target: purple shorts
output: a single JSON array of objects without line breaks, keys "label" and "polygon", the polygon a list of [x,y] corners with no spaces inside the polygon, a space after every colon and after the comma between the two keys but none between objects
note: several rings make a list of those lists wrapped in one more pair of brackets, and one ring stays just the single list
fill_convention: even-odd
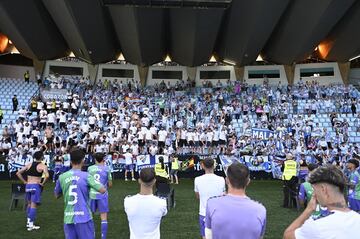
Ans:
[{"label": "purple shorts", "polygon": [[94,224],[92,220],[89,221],[85,223],[69,224],[64,224],[64,228],[65,238],[68,239],[95,239],[95,233]]},{"label": "purple shorts", "polygon": [[90,202],[90,207],[93,213],[95,213],[97,210],[100,213],[108,213],[109,211],[108,201],[108,197],[100,199],[91,199]]},{"label": "purple shorts", "polygon": [[354,211],[360,211],[360,200],[359,200],[352,198],[348,198],[349,206],[350,209]]},{"label": "purple shorts", "polygon": [[26,184],[25,190],[26,194],[26,200],[33,203],[40,204],[41,200],[41,186],[38,184]]},{"label": "purple shorts", "polygon": [[132,171],[134,169],[134,165],[132,164],[128,164],[126,165],[125,166],[125,170]]},{"label": "purple shorts", "polygon": [[202,237],[205,237],[205,216],[203,216],[199,215],[199,219],[200,233]]}]

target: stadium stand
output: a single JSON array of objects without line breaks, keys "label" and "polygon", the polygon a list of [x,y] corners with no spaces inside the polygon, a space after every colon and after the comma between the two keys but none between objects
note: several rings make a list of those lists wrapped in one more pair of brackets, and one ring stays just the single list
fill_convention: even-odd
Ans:
[{"label": "stadium stand", "polygon": [[27,108],[31,99],[36,93],[39,89],[38,85],[34,82],[25,83],[23,79],[0,78],[0,87],[2,94],[2,96],[0,100],[0,104],[3,110],[4,114],[2,123],[1,127],[8,124],[12,121],[14,122],[17,118],[17,112],[12,113],[12,97],[16,94],[19,102],[18,110],[25,106]]}]

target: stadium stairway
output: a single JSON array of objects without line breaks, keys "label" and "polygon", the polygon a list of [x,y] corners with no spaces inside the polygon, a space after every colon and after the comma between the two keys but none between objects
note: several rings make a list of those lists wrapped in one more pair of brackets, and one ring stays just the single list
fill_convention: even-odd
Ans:
[{"label": "stadium stairway", "polygon": [[4,114],[3,116],[3,120],[1,125],[1,129],[12,121],[14,122],[18,117],[18,112],[12,113],[12,99],[14,95],[16,95],[19,103],[18,110],[22,108],[23,106],[27,109],[32,96],[37,92],[38,86],[36,82],[31,81],[27,83],[22,79],[4,78],[0,78],[0,88],[1,92],[0,105],[2,109]]}]

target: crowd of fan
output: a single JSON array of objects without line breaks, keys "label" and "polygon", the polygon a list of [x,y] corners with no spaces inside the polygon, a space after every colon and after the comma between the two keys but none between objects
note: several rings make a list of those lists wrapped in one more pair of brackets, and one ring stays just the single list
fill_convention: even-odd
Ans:
[{"label": "crowd of fan", "polygon": [[[94,86],[90,85],[88,78],[73,80],[62,79],[54,81],[49,78],[45,83],[47,87],[68,89],[67,101],[58,101],[42,102],[40,98],[33,98],[28,110],[24,107],[18,111],[18,120],[3,127],[1,150],[11,160],[30,159],[33,152],[40,149],[53,155],[63,155],[74,145],[84,148],[87,153],[100,152],[108,153],[117,152],[121,154],[129,151],[135,156],[141,154],[183,154],[187,153],[240,155],[267,155],[271,158],[281,158],[290,153],[299,161],[308,163],[319,162],[328,162],[339,165],[360,153],[358,145],[349,143],[349,122],[337,118],[338,114],[353,114],[355,121],[355,130],[359,131],[360,123],[357,107],[359,92],[351,86],[335,85],[329,87],[321,86],[316,83],[300,83],[294,86],[249,86],[239,82],[217,83],[213,85],[206,81],[203,88],[194,88],[193,83],[180,81],[174,87],[163,82],[152,87],[141,88],[139,83],[132,80],[128,82],[101,80]],[[279,137],[273,137],[266,141],[252,137],[251,131],[254,127],[272,130],[278,133]],[[330,115],[334,134],[314,121],[320,110]],[[238,132],[232,123],[233,119],[242,121],[242,128]],[[298,106],[299,100],[306,100],[303,112]]]}]

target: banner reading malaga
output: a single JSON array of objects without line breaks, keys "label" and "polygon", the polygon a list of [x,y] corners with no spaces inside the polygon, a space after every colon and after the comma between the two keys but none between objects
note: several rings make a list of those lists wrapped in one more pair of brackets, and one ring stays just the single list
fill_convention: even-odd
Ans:
[{"label": "banner reading malaga", "polygon": [[273,131],[268,129],[256,128],[252,128],[252,138],[256,139],[260,139],[266,141],[270,139],[271,138],[278,138],[282,136],[282,132],[280,131]]}]

